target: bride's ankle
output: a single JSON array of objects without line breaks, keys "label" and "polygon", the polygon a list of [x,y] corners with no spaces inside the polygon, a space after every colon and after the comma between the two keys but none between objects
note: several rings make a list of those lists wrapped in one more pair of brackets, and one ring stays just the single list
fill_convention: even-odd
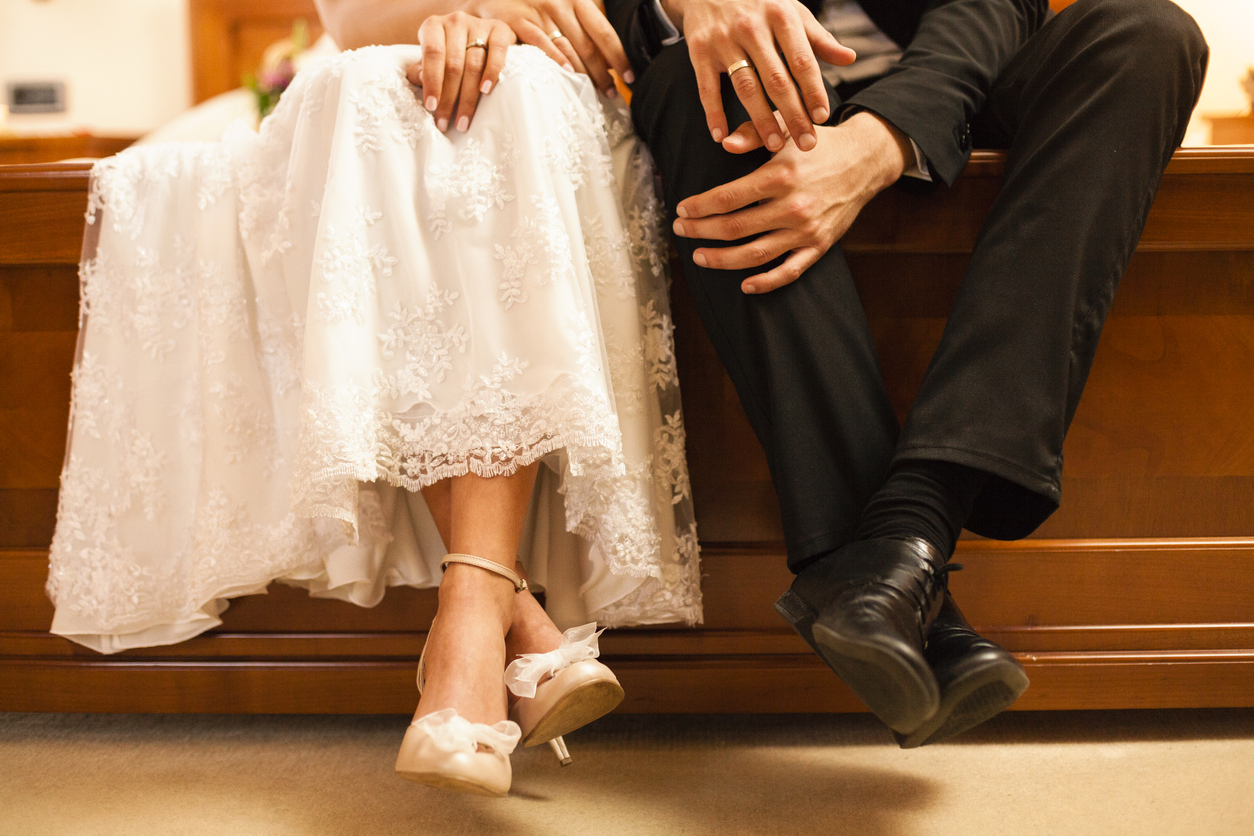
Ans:
[{"label": "bride's ankle", "polygon": [[549,652],[561,645],[562,633],[554,624],[537,600],[528,593],[523,593],[518,596],[513,619],[506,639],[507,653],[511,660],[520,654]]},{"label": "bride's ankle", "polygon": [[464,615],[480,620],[498,623],[503,636],[514,621],[517,594],[508,582],[489,576],[483,579],[467,576],[451,578],[446,575],[438,590],[438,609],[451,616]]}]

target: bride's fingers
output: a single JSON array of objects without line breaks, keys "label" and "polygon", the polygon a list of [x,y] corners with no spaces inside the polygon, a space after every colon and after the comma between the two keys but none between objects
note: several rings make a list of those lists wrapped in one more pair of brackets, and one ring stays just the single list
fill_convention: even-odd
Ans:
[{"label": "bride's fingers", "polygon": [[467,57],[468,31],[464,22],[455,15],[445,22],[445,52],[443,85],[439,94],[439,100],[435,115],[436,125],[440,131],[447,131],[460,92]]},{"label": "bride's fingers", "polygon": [[422,81],[423,63],[420,61],[409,65],[406,69],[406,78],[409,83],[417,87],[422,87]]},{"label": "bride's fingers", "polygon": [[575,11],[584,30],[595,44],[606,61],[619,75],[628,84],[634,83],[635,78],[618,35],[604,14],[604,10],[591,0],[575,0]]},{"label": "bride's fingers", "polygon": [[556,39],[557,46],[569,55],[573,54],[579,61],[571,61],[578,71],[580,64],[596,86],[608,95],[612,95],[616,88],[608,72],[608,65],[596,44],[590,39],[572,10],[562,9],[554,19],[555,28],[561,31],[563,37]]},{"label": "bride's fingers", "polygon": [[531,21],[521,21],[515,25],[518,38],[522,43],[534,46],[542,50],[546,55],[569,71],[575,71],[574,67],[567,56],[554,44],[548,33]]},{"label": "bride's fingers", "polygon": [[445,33],[442,21],[432,17],[424,21],[418,32],[419,42],[423,49],[423,58],[419,83],[423,89],[423,102],[426,110],[433,112],[437,109],[443,84],[445,59]]},{"label": "bride's fingers", "polygon": [[[466,132],[472,120],[481,94],[490,90],[499,77],[508,47],[514,40],[513,32],[506,25],[499,23],[493,25],[491,29],[480,33],[477,38],[485,43],[478,47],[473,39],[468,47],[465,72],[463,77],[455,124],[458,131]],[[491,77],[487,74],[493,61],[496,61]]]},{"label": "bride's fingers", "polygon": [[574,48],[569,38],[564,35],[560,37],[553,39],[553,42],[566,58],[568,64],[570,65],[574,72],[585,75],[590,75],[589,71],[582,59]]},{"label": "bride's fingers", "polygon": [[457,106],[457,113],[454,123],[457,130],[461,132],[467,131],[480,95],[479,87],[483,72],[486,66],[487,36],[488,32],[479,33],[469,32],[470,39],[467,45],[464,58],[464,66]]},{"label": "bride's fingers", "polygon": [[480,92],[487,95],[497,83],[508,54],[509,47],[517,42],[517,37],[512,29],[508,25],[502,23],[494,25],[488,40],[488,47],[486,62],[480,87]]},{"label": "bride's fingers", "polygon": [[548,14],[541,12],[539,24],[546,34],[552,45],[558,49],[565,58],[565,62],[573,72],[587,75],[588,71],[580,56],[574,48],[569,37],[558,22]]}]

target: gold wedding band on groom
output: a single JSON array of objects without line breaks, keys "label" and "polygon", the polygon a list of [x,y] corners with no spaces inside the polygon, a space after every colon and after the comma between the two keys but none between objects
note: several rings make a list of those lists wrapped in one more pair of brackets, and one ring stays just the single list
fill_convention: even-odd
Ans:
[{"label": "gold wedding band on groom", "polygon": [[473,41],[467,44],[466,49],[468,51],[473,48],[482,48],[487,50],[488,46],[487,41],[481,38]]},{"label": "gold wedding band on groom", "polygon": [[744,69],[753,69],[750,61],[746,59],[743,59],[734,63],[727,68],[727,73],[729,77],[734,74],[734,72]]}]

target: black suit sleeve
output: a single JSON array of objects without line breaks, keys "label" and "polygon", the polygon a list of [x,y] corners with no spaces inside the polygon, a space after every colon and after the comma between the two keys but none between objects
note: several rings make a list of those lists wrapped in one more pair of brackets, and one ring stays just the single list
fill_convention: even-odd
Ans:
[{"label": "black suit sleeve", "polygon": [[[848,103],[880,114],[916,142],[926,156],[932,175],[950,185],[961,171],[971,151],[970,118],[981,110],[992,84],[1017,51],[1041,27],[1049,13],[1048,0],[934,0],[922,16],[900,62],[885,75],[853,96]],[[868,11],[877,0],[864,0]]]}]

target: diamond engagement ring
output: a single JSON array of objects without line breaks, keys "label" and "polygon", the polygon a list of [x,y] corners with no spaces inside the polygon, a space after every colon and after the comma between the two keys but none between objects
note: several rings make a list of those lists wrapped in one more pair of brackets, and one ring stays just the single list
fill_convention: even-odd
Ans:
[{"label": "diamond engagement ring", "polygon": [[744,69],[753,69],[750,61],[746,59],[743,59],[727,67],[727,73],[729,77],[737,71]]},{"label": "diamond engagement ring", "polygon": [[467,44],[466,49],[467,51],[473,48],[482,48],[486,50],[488,47],[487,41],[481,38],[478,38]]}]

